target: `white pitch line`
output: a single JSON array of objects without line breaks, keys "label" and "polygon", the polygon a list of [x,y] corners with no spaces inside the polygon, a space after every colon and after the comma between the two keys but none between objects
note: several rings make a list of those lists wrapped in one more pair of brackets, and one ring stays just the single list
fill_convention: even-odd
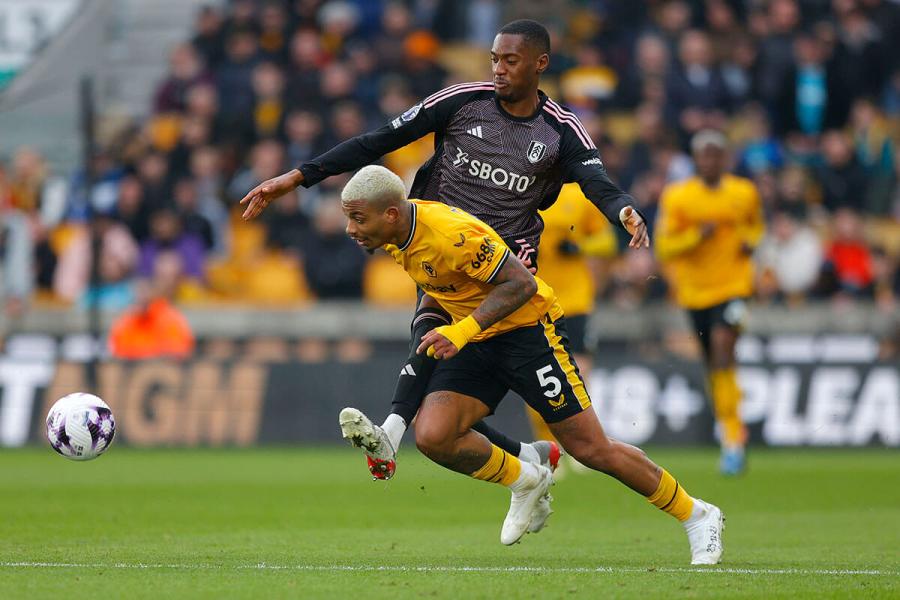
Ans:
[{"label": "white pitch line", "polygon": [[159,570],[163,569],[182,570],[251,570],[337,572],[419,572],[472,573],[571,573],[580,574],[659,573],[674,574],[685,573],[760,575],[850,575],[873,576],[900,576],[900,571],[891,571],[868,569],[815,569],[787,568],[783,569],[712,567],[701,568],[693,567],[645,567],[541,567],[519,566],[499,567],[477,566],[406,566],[402,565],[380,566],[334,565],[274,565],[265,563],[236,565],[143,563],[75,563],[53,562],[0,562],[0,568],[103,569]]}]

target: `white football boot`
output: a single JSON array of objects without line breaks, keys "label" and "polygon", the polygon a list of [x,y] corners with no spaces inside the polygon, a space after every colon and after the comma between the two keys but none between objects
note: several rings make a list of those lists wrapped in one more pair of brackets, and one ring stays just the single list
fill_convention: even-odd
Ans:
[{"label": "white football boot", "polygon": [[[530,444],[537,452],[540,457],[540,464],[549,469],[554,474],[559,464],[561,453],[558,445],[552,441],[539,440]],[[536,533],[543,529],[548,519],[553,512],[551,505],[553,498],[548,492],[539,501],[533,515],[532,520],[527,530],[528,533]]]},{"label": "white football boot", "polygon": [[522,466],[525,478],[517,484],[515,489],[511,488],[511,500],[510,507],[502,526],[501,535],[501,543],[505,545],[512,545],[519,541],[527,531],[533,519],[538,505],[547,493],[553,482],[551,471],[546,467],[525,462]]},{"label": "white football boot", "polygon": [[370,472],[375,479],[385,480],[389,479],[394,475],[396,467],[395,459],[396,453],[387,435],[381,427],[373,424],[360,410],[348,406],[342,410],[339,416],[339,421],[343,437],[353,446],[362,449],[366,455]]},{"label": "white football boot", "polygon": [[720,563],[724,550],[723,534],[725,526],[725,520],[723,512],[716,506],[695,498],[695,505],[691,517],[684,524],[688,537],[691,549],[692,565],[712,565]]}]

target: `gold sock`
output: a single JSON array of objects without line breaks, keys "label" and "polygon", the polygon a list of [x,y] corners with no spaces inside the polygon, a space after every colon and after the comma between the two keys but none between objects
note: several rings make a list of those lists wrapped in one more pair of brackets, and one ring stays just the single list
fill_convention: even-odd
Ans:
[{"label": "gold sock", "polygon": [[529,418],[535,438],[538,440],[555,441],[555,438],[546,423],[537,411],[526,405],[526,412]]},{"label": "gold sock", "polygon": [[739,414],[739,408],[741,397],[741,392],[737,382],[736,370],[733,368],[712,370],[709,377],[711,391],[716,419],[721,427],[723,446],[742,446],[746,440],[746,432]]},{"label": "gold sock", "polygon": [[682,522],[686,521],[691,515],[694,503],[693,499],[665,469],[662,469],[662,473],[659,485],[657,489],[652,495],[648,497],[648,501],[665,512],[673,516]]},{"label": "gold sock", "polygon": [[482,480],[494,483],[499,483],[507,487],[517,480],[521,472],[522,466],[520,460],[493,444],[491,455],[486,463],[480,468],[471,474],[471,477]]}]

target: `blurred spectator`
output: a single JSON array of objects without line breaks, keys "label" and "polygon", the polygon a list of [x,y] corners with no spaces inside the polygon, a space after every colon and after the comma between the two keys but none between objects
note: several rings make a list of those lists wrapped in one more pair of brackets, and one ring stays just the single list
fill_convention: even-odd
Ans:
[{"label": "blurred spectator", "polygon": [[667,104],[666,111],[669,122],[677,124],[681,133],[689,137],[703,128],[722,128],[725,122],[725,111],[730,108],[730,98],[721,73],[715,62],[708,36],[701,31],[691,30],[683,35],[679,43],[678,62],[675,69],[669,73],[666,83]]},{"label": "blurred spectator", "polygon": [[217,86],[220,109],[225,119],[229,122],[240,117],[250,111],[253,103],[252,86],[252,74],[258,60],[258,42],[252,31],[245,29],[236,29],[228,34],[225,49],[225,58],[216,73]]},{"label": "blurred spectator", "polygon": [[892,255],[882,247],[873,248],[872,256],[874,285],[874,295],[877,305],[886,312],[896,311],[897,303],[900,298],[900,274],[898,274],[898,257]]},{"label": "blurred spectator", "polygon": [[332,137],[328,140],[327,145],[332,146],[356,136],[363,134],[367,129],[367,124],[364,116],[358,104],[352,101],[346,101],[339,103],[333,107],[331,114],[331,120],[329,129],[332,133]]},{"label": "blurred spectator", "polygon": [[32,241],[30,231],[28,213],[17,206],[22,203],[17,194],[16,186],[7,171],[5,164],[0,160],[0,216],[0,250],[2,250],[2,280],[2,293],[6,311],[14,315],[22,312],[31,295],[34,283],[32,273],[33,266],[32,255]]},{"label": "blurred spectator", "polygon": [[[405,55],[404,40],[412,30],[412,16],[409,10],[403,3],[396,1],[391,1],[385,7],[381,20],[382,32],[374,37],[372,49],[373,53],[378,56],[379,61],[383,68],[389,71],[402,71]],[[490,41],[493,41],[494,31],[491,35]]]},{"label": "blurred spectator", "polygon": [[284,3],[278,0],[266,0],[259,9],[259,47],[263,58],[280,65],[286,63],[288,54],[288,29],[290,22],[287,16]]},{"label": "blurred spectator", "polygon": [[440,45],[439,41],[429,32],[420,30],[410,34],[404,41],[406,59],[404,67],[404,73],[408,78],[414,94],[420,98],[426,97],[444,86],[447,74],[446,70],[437,62]]},{"label": "blurred spectator", "polygon": [[761,173],[775,171],[781,168],[785,162],[780,142],[772,134],[768,116],[760,105],[750,105],[742,113],[749,135],[742,148],[738,153],[737,164],[737,174],[751,178]]},{"label": "blurred spectator", "polygon": [[303,28],[296,31],[290,41],[290,48],[291,78],[288,83],[287,92],[288,101],[291,106],[297,108],[308,108],[318,105],[321,71],[328,62],[329,58],[322,47],[322,41],[314,29]]},{"label": "blurred spectator", "polygon": [[616,106],[625,109],[631,109],[637,107],[645,96],[645,91],[648,81],[664,82],[669,71],[670,59],[669,48],[663,39],[656,35],[648,34],[640,37],[634,49],[634,67],[627,69],[620,78],[616,89],[615,100]]},{"label": "blurred spectator", "polygon": [[802,221],[807,219],[809,210],[808,202],[809,194],[809,183],[807,173],[802,167],[793,166],[783,170],[780,174],[777,182],[776,197],[776,210],[783,212],[798,220]]},{"label": "blurred spectator", "polygon": [[192,45],[186,43],[177,45],[170,57],[170,68],[169,77],[158,86],[155,97],[154,108],[156,112],[183,112],[187,105],[187,98],[188,90],[193,86],[200,83],[208,83],[212,80],[204,70],[202,59]]},{"label": "blurred spectator", "polygon": [[579,47],[576,53],[576,59],[577,65],[564,72],[560,78],[561,91],[566,104],[580,112],[595,111],[603,104],[612,98],[617,85],[617,74],[604,61],[604,56],[598,48],[586,44]]},{"label": "blurred spectator", "polygon": [[284,91],[285,85],[283,73],[279,67],[271,62],[263,62],[254,68],[252,76],[252,87],[254,95],[254,101],[252,115],[252,131],[254,140],[267,139],[280,136],[282,132],[286,108],[284,100]]},{"label": "blurred spectator", "polygon": [[119,185],[119,191],[116,206],[116,218],[128,228],[133,238],[139,243],[145,241],[149,234],[149,215],[151,211],[144,199],[143,187],[139,179],[132,175],[121,178]]},{"label": "blurred spectator", "polygon": [[126,227],[114,219],[112,213],[100,211],[95,214],[87,227],[79,228],[60,255],[53,283],[54,291],[58,297],[68,302],[77,302],[84,306],[96,306],[103,309],[120,310],[132,302],[132,277],[138,258],[138,246]]},{"label": "blurred spectator", "polygon": [[160,256],[166,253],[173,253],[178,256],[184,276],[197,280],[202,280],[204,276],[204,264],[205,252],[202,239],[193,233],[186,231],[183,223],[175,209],[166,207],[156,210],[150,217],[150,234],[148,239],[141,244],[137,274],[143,277],[150,277],[154,272],[155,266]]},{"label": "blurred spectator", "polygon": [[864,207],[867,193],[867,179],[865,171],[854,156],[853,150],[847,137],[842,131],[834,130],[825,133],[822,137],[822,151],[824,163],[818,171],[818,179],[823,191],[823,203],[826,208],[833,211],[845,207],[860,210]]},{"label": "blurred spectator", "polygon": [[835,99],[836,103],[837,124],[845,123],[851,107],[852,94],[863,96],[875,96],[882,91],[888,74],[886,48],[880,27],[872,22],[855,2],[835,2],[834,6],[837,18],[836,31],[837,44],[834,54],[834,77],[841,82],[840,88],[848,91],[841,94]]},{"label": "blurred spectator", "polygon": [[195,236],[202,241],[205,250],[209,252],[215,245],[214,232],[210,222],[200,211],[197,190],[193,180],[189,178],[185,178],[176,182],[173,193],[175,206],[186,234]]},{"label": "blurred spectator", "polygon": [[[767,7],[760,6],[750,17],[751,28],[758,27],[754,33],[760,36],[759,81],[761,98],[766,106],[774,110],[777,105],[782,111],[785,107],[779,100],[783,95],[786,82],[792,79],[791,74],[794,69],[795,52],[794,35],[800,23],[800,11],[796,0],[772,0]],[[787,114],[793,114],[792,110]]]},{"label": "blurred spectator", "polygon": [[281,197],[276,202],[275,210],[277,217],[269,222],[267,228],[267,246],[300,256],[307,239],[311,235],[309,218],[300,209],[300,203],[296,192]]},{"label": "blurred spectator", "polygon": [[891,208],[891,191],[897,184],[894,172],[896,148],[883,114],[873,102],[867,98],[856,99],[852,109],[851,121],[856,158],[865,171],[868,178],[867,198],[864,205],[867,212],[871,214],[884,215],[889,213]]},{"label": "blurred spectator", "polygon": [[635,114],[636,138],[629,149],[626,164],[626,168],[622,175],[620,182],[624,189],[629,189],[634,181],[653,167],[653,155],[657,148],[662,144],[667,132],[661,107],[648,103],[639,106]]},{"label": "blurred spectator", "polygon": [[355,242],[348,237],[345,232],[346,219],[343,214],[337,197],[327,197],[319,204],[314,221],[314,229],[303,241],[303,263],[310,287],[320,299],[349,298],[360,298],[362,291],[363,270],[366,260],[366,255]]},{"label": "blurred spectator", "polygon": [[802,302],[804,295],[813,288],[819,277],[823,261],[824,255],[821,241],[816,233],[794,214],[780,211],[774,215],[767,233],[756,252],[758,271],[758,291],[761,296],[768,297],[783,293],[790,305]]},{"label": "blurred spectator", "polygon": [[194,26],[194,36],[191,41],[192,46],[203,59],[208,68],[216,69],[222,60],[224,49],[222,30],[223,22],[222,16],[217,6],[205,5],[198,11]]},{"label": "blurred spectator", "polygon": [[136,302],[112,323],[108,341],[111,354],[115,358],[125,360],[143,360],[165,358],[188,358],[192,354],[195,343],[193,334],[186,318],[169,300],[172,290],[165,290],[167,280],[171,277],[165,272],[179,269],[177,260],[170,257],[159,262],[157,266],[157,273],[152,280],[142,279],[135,284]]},{"label": "blurred spectator", "polygon": [[[108,151],[98,149],[91,158],[89,167],[90,175],[83,170],[78,171],[73,175],[69,188],[69,197],[66,203],[66,218],[75,221],[84,221],[88,219],[93,208],[102,211],[112,210],[116,200],[119,181],[125,171],[116,163]],[[90,181],[90,189],[87,188]]]},{"label": "blurred spectator", "polygon": [[298,165],[320,154],[323,149],[320,140],[323,129],[322,119],[319,115],[311,111],[301,110],[295,110],[288,114],[285,125],[285,130],[287,141],[286,151],[288,164]]},{"label": "blurred spectator", "polygon": [[848,208],[842,208],[835,213],[833,223],[833,238],[826,254],[827,260],[824,269],[827,285],[842,295],[857,297],[869,294],[874,278],[872,255],[864,240],[862,221],[857,213]]},{"label": "blurred spectator", "polygon": [[139,159],[137,167],[137,173],[144,191],[144,199],[150,211],[171,203],[171,183],[168,162],[164,154],[157,152],[149,152]]}]

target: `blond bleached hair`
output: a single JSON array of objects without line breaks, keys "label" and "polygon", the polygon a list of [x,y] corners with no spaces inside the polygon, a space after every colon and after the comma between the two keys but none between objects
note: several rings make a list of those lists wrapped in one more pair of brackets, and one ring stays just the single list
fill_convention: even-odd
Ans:
[{"label": "blond bleached hair", "polygon": [[405,186],[401,178],[387,168],[376,165],[369,165],[361,169],[347,182],[341,193],[341,201],[345,203],[354,200],[361,200],[380,204],[389,205],[404,201],[406,197]]}]

